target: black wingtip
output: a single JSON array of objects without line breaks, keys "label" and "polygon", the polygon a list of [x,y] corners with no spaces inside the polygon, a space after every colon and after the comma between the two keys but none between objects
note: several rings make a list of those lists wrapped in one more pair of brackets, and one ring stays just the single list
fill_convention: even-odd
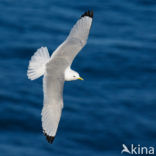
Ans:
[{"label": "black wingtip", "polygon": [[87,11],[83,14],[82,14],[81,18],[87,16],[93,18],[93,11],[88,11],[90,10]]},{"label": "black wingtip", "polygon": [[46,135],[48,134],[43,130],[44,135],[45,135],[48,142],[48,143],[52,144],[54,140],[55,137],[53,136]]}]

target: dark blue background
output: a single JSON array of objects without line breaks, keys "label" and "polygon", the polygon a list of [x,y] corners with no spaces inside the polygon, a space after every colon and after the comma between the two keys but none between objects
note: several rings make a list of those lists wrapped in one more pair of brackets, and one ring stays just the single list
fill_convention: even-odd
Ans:
[{"label": "dark blue background", "polygon": [[[0,0],[0,103],[0,155],[3,156],[52,156],[77,156],[81,155],[98,156],[120,156],[123,143],[129,146],[132,144],[146,146],[156,146],[156,0],[91,0],[23,0]],[[94,9],[94,19],[87,45],[76,58],[72,66],[86,81],[75,81],[66,83],[64,91],[64,107],[57,135],[53,145],[48,144],[42,133],[40,114],[42,107],[43,96],[42,91],[42,79],[34,81],[29,81],[26,75],[28,63],[31,57],[36,50],[42,46],[47,46],[51,54],[55,48],[65,40],[70,30],[82,13],[89,9]]]}]

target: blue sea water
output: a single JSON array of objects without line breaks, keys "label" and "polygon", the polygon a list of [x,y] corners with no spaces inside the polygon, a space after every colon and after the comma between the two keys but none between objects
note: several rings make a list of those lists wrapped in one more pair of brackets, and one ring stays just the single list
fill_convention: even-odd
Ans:
[{"label": "blue sea water", "polygon": [[[121,156],[122,144],[129,146],[132,144],[150,147],[151,146],[156,147],[156,1],[154,0],[91,0],[43,0],[0,0],[0,106],[0,156],[78,156]],[[30,58],[36,50],[42,46],[47,46],[51,54],[65,39],[70,30],[82,13],[91,8],[94,12],[94,18],[87,45],[74,60],[72,68],[77,71],[84,77],[85,81],[75,81],[65,83],[64,94],[64,107],[56,138],[53,144],[48,144],[42,133],[41,122],[41,111],[43,103],[42,78],[34,81],[28,81],[26,74],[27,68]]]}]

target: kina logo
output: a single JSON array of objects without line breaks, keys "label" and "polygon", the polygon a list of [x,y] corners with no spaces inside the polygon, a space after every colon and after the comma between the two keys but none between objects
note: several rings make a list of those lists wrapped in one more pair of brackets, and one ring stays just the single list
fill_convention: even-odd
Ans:
[{"label": "kina logo", "polygon": [[125,144],[122,144],[123,150],[122,148],[121,154],[125,153],[130,154],[141,155],[145,154],[143,155],[147,154],[145,155],[154,155],[154,151],[155,153],[154,148],[155,147],[149,147],[141,146],[140,144],[136,145],[132,144],[131,145],[129,149]]}]

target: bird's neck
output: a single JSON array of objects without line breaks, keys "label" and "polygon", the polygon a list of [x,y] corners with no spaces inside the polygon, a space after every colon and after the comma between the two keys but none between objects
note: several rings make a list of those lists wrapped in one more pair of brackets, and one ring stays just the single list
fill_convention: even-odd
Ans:
[{"label": "bird's neck", "polygon": [[72,78],[72,74],[70,73],[75,72],[69,67],[71,66],[68,66],[65,71],[64,76],[65,81],[72,81],[73,79]]}]

